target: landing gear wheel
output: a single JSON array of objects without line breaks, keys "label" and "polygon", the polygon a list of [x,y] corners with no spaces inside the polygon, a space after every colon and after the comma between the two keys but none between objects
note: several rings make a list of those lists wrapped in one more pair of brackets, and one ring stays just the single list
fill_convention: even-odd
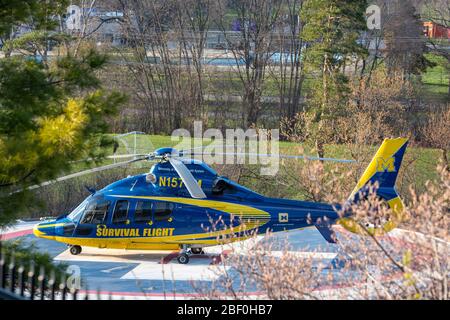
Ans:
[{"label": "landing gear wheel", "polygon": [[70,253],[73,255],[79,255],[82,251],[82,250],[81,246],[75,245],[76,246],[71,246],[70,249]]},{"label": "landing gear wheel", "polygon": [[196,255],[200,255],[205,254],[202,248],[191,248],[191,252]]},{"label": "landing gear wheel", "polygon": [[185,253],[180,254],[177,258],[177,261],[181,264],[188,264],[189,262],[189,255]]}]

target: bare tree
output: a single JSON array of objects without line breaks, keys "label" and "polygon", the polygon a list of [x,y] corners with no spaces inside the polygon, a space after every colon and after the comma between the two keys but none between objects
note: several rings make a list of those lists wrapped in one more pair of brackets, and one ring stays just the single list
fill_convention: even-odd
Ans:
[{"label": "bare tree", "polygon": [[[231,0],[229,4],[237,14],[237,20],[233,21],[234,27],[234,31],[229,32],[231,22],[226,19],[226,15],[221,15],[218,24],[227,42],[228,48],[232,53],[236,62],[235,70],[243,86],[243,101],[241,110],[242,126],[249,127],[257,123],[262,111],[262,103],[261,99],[266,72],[266,68],[270,60],[273,47],[274,34],[273,31],[279,16],[282,4],[282,0]],[[228,2],[224,0],[218,1],[218,9],[223,13],[227,11]]]},{"label": "bare tree", "polygon": [[280,101],[279,104],[279,116],[292,119],[300,110],[300,105],[302,101],[302,89],[305,76],[302,55],[304,43],[301,37],[302,25],[299,15],[303,4],[303,0],[284,0],[278,21],[277,20],[275,34],[279,57],[275,58],[275,65],[269,68],[270,78],[275,80],[279,94]]},{"label": "bare tree", "polygon": [[450,106],[446,106],[443,110],[438,110],[430,113],[427,123],[423,126],[422,131],[424,140],[426,141],[427,145],[441,150],[443,164],[447,170],[450,170],[450,163],[448,157],[448,153],[450,150],[450,125],[449,127],[450,119]]},{"label": "bare tree", "polygon": [[204,98],[205,93],[204,88],[204,79],[205,74],[204,65],[204,50],[206,46],[206,42],[210,25],[210,21],[213,13],[214,1],[208,0],[187,0],[189,1],[174,0],[175,14],[175,19],[176,23],[174,28],[179,35],[180,53],[186,63],[186,70],[191,92],[195,103],[194,112],[197,118],[205,117]]},{"label": "bare tree", "polygon": [[131,49],[131,54],[122,51],[118,51],[130,76],[132,95],[142,104],[144,113],[140,118],[145,130],[154,133],[167,132],[172,128],[180,127],[184,109],[179,107],[189,102],[182,93],[181,68],[173,64],[174,51],[169,48],[171,37],[168,26],[171,20],[172,8],[171,3],[164,1],[152,1],[148,0],[136,1],[120,1],[121,9],[124,13],[123,29]]},{"label": "bare tree", "polygon": [[[376,46],[378,37],[382,37],[382,43],[384,54],[384,61],[389,71],[394,72],[402,71],[405,77],[422,72],[429,65],[424,55],[427,51],[426,40],[423,34],[423,25],[420,19],[420,11],[412,0],[405,1],[393,0],[380,0],[375,3],[380,6],[382,17],[381,26],[381,30],[375,30],[371,33],[375,36],[374,42]],[[374,63],[379,62],[379,58],[375,54]],[[370,70],[373,70],[373,63]]]}]

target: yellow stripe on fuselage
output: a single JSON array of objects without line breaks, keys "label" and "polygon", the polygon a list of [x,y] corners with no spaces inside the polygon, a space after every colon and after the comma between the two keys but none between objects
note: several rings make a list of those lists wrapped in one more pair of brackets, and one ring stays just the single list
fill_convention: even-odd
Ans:
[{"label": "yellow stripe on fuselage", "polygon": [[271,217],[268,212],[248,206],[226,202],[215,201],[211,200],[204,200],[183,198],[165,197],[137,196],[126,196],[116,195],[112,197],[135,199],[161,201],[190,205],[207,209],[211,209],[224,212],[234,216],[240,217],[242,221],[240,225],[232,228],[228,228],[224,230],[213,230],[209,232],[168,237],[165,241],[170,242],[190,241],[213,237],[224,236],[236,233],[244,232],[252,230],[262,226],[269,222]]},{"label": "yellow stripe on fuselage", "polygon": [[106,249],[118,249],[141,250],[178,250],[182,244],[209,246],[213,246],[246,240],[252,236],[230,238],[225,240],[214,239],[204,240],[192,240],[188,242],[184,241],[172,241],[164,242],[158,241],[149,243],[148,238],[136,239],[131,239],[105,238],[101,239],[97,238],[84,238],[54,237],[42,236],[43,239],[47,239],[71,245],[78,245],[84,247],[90,247]]},{"label": "yellow stripe on fuselage", "polygon": [[35,230],[35,235],[40,237],[72,245],[76,245],[103,248],[114,248],[143,249],[154,250],[160,248],[173,249],[178,248],[180,244],[216,245],[231,242],[246,240],[251,235],[245,235],[242,237],[232,237],[233,234],[250,231],[262,226],[269,222],[271,217],[268,212],[248,206],[232,203],[208,200],[202,200],[182,198],[162,197],[136,196],[122,196],[116,195],[117,198],[151,200],[185,204],[203,208],[216,210],[241,218],[241,224],[235,227],[227,227],[222,230],[213,230],[202,233],[159,237],[132,237],[110,238],[83,238],[71,237],[47,236],[39,230]]},{"label": "yellow stripe on fuselage", "polygon": [[56,223],[58,224],[53,224],[43,225],[39,226],[39,229],[53,228],[57,227],[61,227],[65,225],[65,223]]}]

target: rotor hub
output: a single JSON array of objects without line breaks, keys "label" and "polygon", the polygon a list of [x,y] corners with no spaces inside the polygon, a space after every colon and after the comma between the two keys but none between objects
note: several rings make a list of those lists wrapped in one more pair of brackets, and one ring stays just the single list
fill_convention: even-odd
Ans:
[{"label": "rotor hub", "polygon": [[156,150],[155,149],[154,155],[155,157],[162,158],[167,158],[173,156],[177,156],[179,153],[177,149],[171,148],[161,148]]}]

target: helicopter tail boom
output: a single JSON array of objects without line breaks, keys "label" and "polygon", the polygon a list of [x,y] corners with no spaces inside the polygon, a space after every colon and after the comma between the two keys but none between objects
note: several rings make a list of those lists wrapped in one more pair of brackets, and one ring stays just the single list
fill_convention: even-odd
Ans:
[{"label": "helicopter tail boom", "polygon": [[398,139],[386,139],[379,149],[375,156],[362,176],[349,199],[358,201],[358,194],[364,193],[365,189],[371,185],[376,186],[377,194],[382,198],[388,201],[398,196],[395,187],[398,175],[408,143],[407,139],[400,138]]},{"label": "helicopter tail boom", "polygon": [[369,193],[373,190],[377,196],[387,202],[393,213],[395,219],[385,224],[383,227],[384,232],[389,232],[396,227],[396,221],[400,221],[404,206],[402,201],[396,190],[395,186],[406,149],[408,145],[408,139],[400,138],[396,139],[386,139],[381,146],[356,186],[349,199],[347,204],[357,203],[366,198]]}]

